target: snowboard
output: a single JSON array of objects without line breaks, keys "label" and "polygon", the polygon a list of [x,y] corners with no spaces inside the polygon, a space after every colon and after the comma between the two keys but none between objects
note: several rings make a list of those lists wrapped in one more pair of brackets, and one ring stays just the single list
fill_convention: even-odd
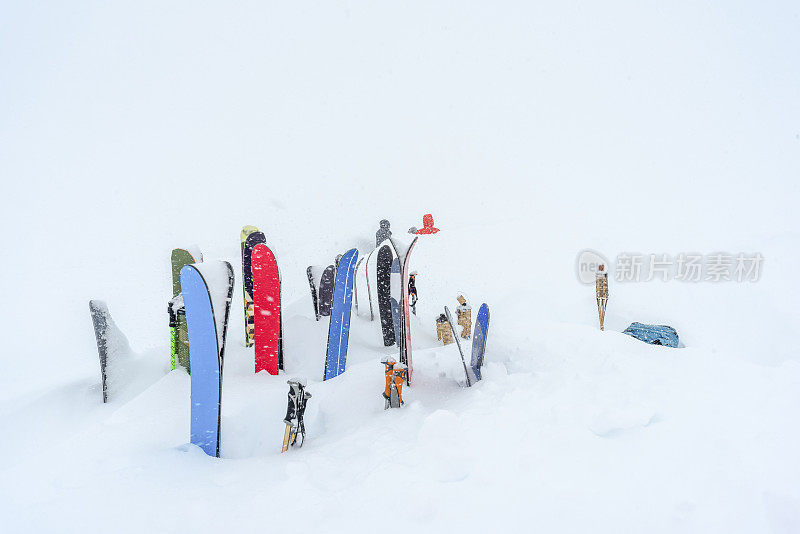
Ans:
[{"label": "snowboard", "polygon": [[253,248],[251,260],[252,268],[254,307],[255,373],[265,370],[270,374],[277,375],[279,366],[281,343],[281,296],[280,277],[276,258],[267,245],[260,243]]},{"label": "snowboard", "polygon": [[336,275],[327,346],[324,377],[324,381],[335,377],[345,372],[350,323],[352,295],[355,269],[358,253],[356,249],[351,249],[342,256]]},{"label": "snowboard", "polygon": [[401,292],[401,272],[399,258],[395,257],[392,262],[391,269],[391,299],[390,297],[393,325],[396,343],[398,342],[402,334],[402,307],[400,306]]},{"label": "snowboard", "polygon": [[226,336],[234,283],[233,269],[228,262],[220,261],[204,264],[187,265],[181,271],[181,280],[188,328],[192,371],[191,376],[191,403],[190,442],[200,447],[207,455],[219,457],[220,451],[221,404],[222,396],[222,378]]},{"label": "snowboard", "polygon": [[480,369],[483,363],[486,341],[486,337],[488,333],[489,319],[489,308],[484,302],[480,307],[476,319],[473,338],[471,360],[471,367],[476,381],[481,380],[481,373]]},{"label": "snowboard", "polygon": [[447,320],[452,331],[452,334],[458,348],[461,358],[466,378],[466,384],[469,388],[474,381],[474,377],[471,376],[471,369],[467,367],[460,341],[460,337],[456,330],[456,328],[449,310],[445,305],[444,309]]},{"label": "snowboard", "polygon": [[[171,340],[170,369],[174,370],[178,364],[190,371],[189,345],[185,313],[182,305],[177,305],[173,307],[170,319],[170,330]],[[171,263],[173,294],[173,300],[181,294],[181,285],[180,272],[185,265],[203,262],[202,253],[195,247],[185,249],[177,248],[172,250],[171,257]]]},{"label": "snowboard", "polygon": [[[242,257],[243,279],[244,314],[245,318],[245,346],[248,347],[252,346],[254,342],[254,315],[253,292],[252,263],[252,255],[254,247],[260,243],[267,243],[264,234],[252,226],[246,226],[242,231]],[[245,237],[245,231],[249,232]]]},{"label": "snowboard", "polygon": [[318,302],[320,316],[330,316],[333,301],[334,287],[334,283],[336,276],[336,268],[332,265],[330,265],[324,269],[320,278]]},{"label": "snowboard", "polygon": [[395,342],[395,338],[394,327],[392,318],[391,291],[391,269],[393,257],[392,248],[388,245],[382,245],[378,253],[377,264],[377,293],[378,303],[384,346],[392,346]]},{"label": "snowboard", "polygon": [[407,248],[401,246],[393,240],[391,240],[400,259],[401,271],[401,299],[400,303],[402,308],[402,334],[399,345],[400,351],[400,362],[406,365],[408,370],[407,377],[407,384],[410,385],[411,380],[413,373],[411,341],[411,330],[408,289],[409,279],[409,258],[419,238],[415,237],[411,243]]}]

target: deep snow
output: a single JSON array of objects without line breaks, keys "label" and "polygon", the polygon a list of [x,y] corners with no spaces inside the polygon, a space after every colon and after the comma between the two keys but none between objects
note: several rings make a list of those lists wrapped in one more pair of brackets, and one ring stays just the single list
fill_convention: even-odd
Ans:
[{"label": "deep snow", "polygon": [[[706,532],[795,532],[800,530],[800,468],[796,409],[800,404],[797,217],[800,138],[797,3],[730,4],[566,3],[430,3],[256,4],[240,7],[171,3],[29,5],[9,2],[0,6],[0,97],[0,175],[3,181],[3,371],[0,382],[0,511],[4,531],[288,531],[383,531]],[[414,381],[402,410],[383,411],[380,322],[354,310],[347,372],[322,384],[327,325],[314,320],[305,267],[326,264],[351,247],[371,252],[381,218],[400,239],[430,211],[441,233],[421,237],[411,259],[421,299],[413,325]],[[189,376],[169,369],[170,250],[197,244],[207,261],[230,260],[236,277],[224,373],[221,460],[189,447]],[[605,333],[598,331],[593,287],[577,282],[575,256],[588,247],[606,254],[761,253],[766,260],[758,283],[611,282]],[[243,348],[239,232],[247,223],[261,228],[278,260],[284,282],[286,374],[254,377],[252,349]],[[436,344],[434,319],[460,293],[492,308],[483,381],[467,390],[457,349]],[[106,405],[101,402],[99,368],[87,301],[102,298],[130,343],[136,377]],[[289,378],[298,374],[309,378],[308,436],[303,448],[279,455]],[[650,347],[619,332],[633,321],[674,325],[686,348]]]}]

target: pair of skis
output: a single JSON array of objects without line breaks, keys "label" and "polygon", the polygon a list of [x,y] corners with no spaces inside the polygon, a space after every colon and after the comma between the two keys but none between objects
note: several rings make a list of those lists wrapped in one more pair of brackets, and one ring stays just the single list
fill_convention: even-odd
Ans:
[{"label": "pair of skis", "polygon": [[277,375],[279,369],[283,370],[283,348],[280,275],[276,258],[271,249],[267,246],[265,235],[253,226],[245,226],[241,233],[241,242],[243,274],[243,286],[245,321],[245,343],[246,347],[255,346],[255,373],[265,370],[272,375]]},{"label": "pair of skis", "polygon": [[477,315],[474,332],[470,367],[466,363],[460,341],[460,337],[457,332],[449,309],[446,305],[444,308],[446,317],[451,329],[462,360],[463,365],[466,378],[466,383],[468,387],[481,379],[481,368],[483,364],[487,336],[489,323],[489,309],[486,303],[481,305]]},{"label": "pair of skis", "polygon": [[336,275],[334,280],[331,304],[330,320],[324,374],[324,381],[333,378],[345,371],[351,315],[351,308],[355,275],[355,270],[358,254],[357,249],[351,249],[342,255],[336,267]]},{"label": "pair of skis", "polygon": [[[389,237],[378,245],[366,258],[364,271],[370,309],[370,320],[374,319],[369,271],[370,259],[377,250],[378,254],[376,266],[377,298],[384,346],[390,346],[396,343],[400,346],[400,340],[402,333],[403,315],[401,282],[401,264],[396,241]],[[356,309],[358,313],[358,296],[356,283]],[[361,264],[363,260],[357,266],[356,273]]]}]

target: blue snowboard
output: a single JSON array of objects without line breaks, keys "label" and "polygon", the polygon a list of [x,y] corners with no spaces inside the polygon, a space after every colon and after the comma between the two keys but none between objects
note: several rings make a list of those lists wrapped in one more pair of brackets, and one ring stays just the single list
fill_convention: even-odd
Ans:
[{"label": "blue snowboard", "polygon": [[324,381],[337,376],[345,371],[350,322],[352,297],[355,273],[355,267],[359,252],[355,249],[351,249],[344,254],[338,264],[334,286],[325,366]]},{"label": "blue snowboard", "polygon": [[[228,262],[218,262],[224,265],[204,264],[201,271],[197,264],[184,266],[181,270],[181,285],[187,319],[191,369],[191,409],[190,442],[200,447],[210,456],[219,457],[222,384],[222,376],[226,330],[233,287],[233,270]],[[207,279],[209,274],[218,275],[223,268],[227,270],[227,287],[223,286],[225,280],[218,276],[214,277],[210,286]],[[220,321],[222,328],[217,328]],[[224,310],[215,309],[215,302],[217,307]]]},{"label": "blue snowboard", "polygon": [[486,339],[488,333],[489,319],[489,311],[488,307],[485,303],[480,306],[477,316],[474,331],[473,339],[471,361],[471,366],[476,380],[481,380],[481,375],[480,368],[482,367],[484,358]]}]

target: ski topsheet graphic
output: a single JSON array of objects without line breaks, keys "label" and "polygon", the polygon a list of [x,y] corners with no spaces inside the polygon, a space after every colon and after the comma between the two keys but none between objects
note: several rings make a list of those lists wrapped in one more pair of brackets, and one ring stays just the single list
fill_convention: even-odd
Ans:
[{"label": "ski topsheet graphic", "polygon": [[168,306],[168,310],[170,322],[170,344],[171,348],[170,363],[171,371],[178,364],[189,370],[190,366],[189,346],[185,315],[181,293],[180,271],[185,265],[203,262],[202,255],[197,247],[184,248],[177,248],[172,250],[171,257],[173,296]]},{"label": "ski topsheet graphic", "polygon": [[474,381],[474,377],[471,377],[471,369],[467,367],[460,341],[460,337],[457,333],[452,317],[449,310],[447,306],[444,307],[446,317],[450,327],[461,357],[462,362],[466,378],[466,384],[468,387],[471,386]]},{"label": "ski topsheet graphic", "polygon": [[130,351],[128,340],[115,324],[105,302],[100,300],[89,300],[89,308],[94,329],[100,363],[103,402],[106,403],[115,391],[119,378],[120,364],[119,359],[124,357]]},{"label": "ski topsheet graphic", "polygon": [[350,323],[352,295],[356,263],[358,255],[357,249],[351,249],[342,256],[337,272],[335,282],[326,356],[324,381],[337,376],[345,371]]},{"label": "ski topsheet graphic", "polygon": [[407,383],[410,384],[413,374],[411,339],[411,330],[408,289],[409,281],[409,258],[418,240],[416,236],[408,247],[404,247],[397,241],[391,239],[400,261],[401,269],[401,288],[402,326],[402,336],[398,344],[400,349],[400,362],[407,366]]},{"label": "ski topsheet graphic", "polygon": [[377,294],[384,346],[392,346],[395,342],[395,337],[394,326],[392,316],[391,291],[391,269],[393,257],[391,246],[387,245],[382,245],[378,253],[377,266]]},{"label": "ski topsheet graphic", "polygon": [[476,380],[481,380],[481,373],[480,369],[483,364],[484,355],[489,323],[489,307],[484,302],[480,307],[477,315],[474,332],[471,359],[471,367]]},{"label": "ski topsheet graphic", "polygon": [[[243,238],[242,245],[243,287],[245,322],[245,346],[249,347],[253,345],[254,335],[254,317],[252,263],[252,255],[254,247],[260,243],[266,243],[265,235],[252,226],[245,226],[241,234]],[[250,232],[245,236],[246,231]]]},{"label": "ski topsheet graphic", "polygon": [[276,258],[267,245],[260,243],[253,248],[251,261],[254,292],[255,342],[255,372],[266,370],[269,374],[278,375],[281,344],[281,303],[280,278]]},{"label": "ski topsheet graphic", "polygon": [[234,282],[233,270],[229,262],[220,261],[186,266],[181,270],[181,279],[188,326],[192,370],[191,377],[191,412],[190,441],[203,449],[208,455],[218,457],[220,453],[220,438],[222,383],[225,341]]}]

